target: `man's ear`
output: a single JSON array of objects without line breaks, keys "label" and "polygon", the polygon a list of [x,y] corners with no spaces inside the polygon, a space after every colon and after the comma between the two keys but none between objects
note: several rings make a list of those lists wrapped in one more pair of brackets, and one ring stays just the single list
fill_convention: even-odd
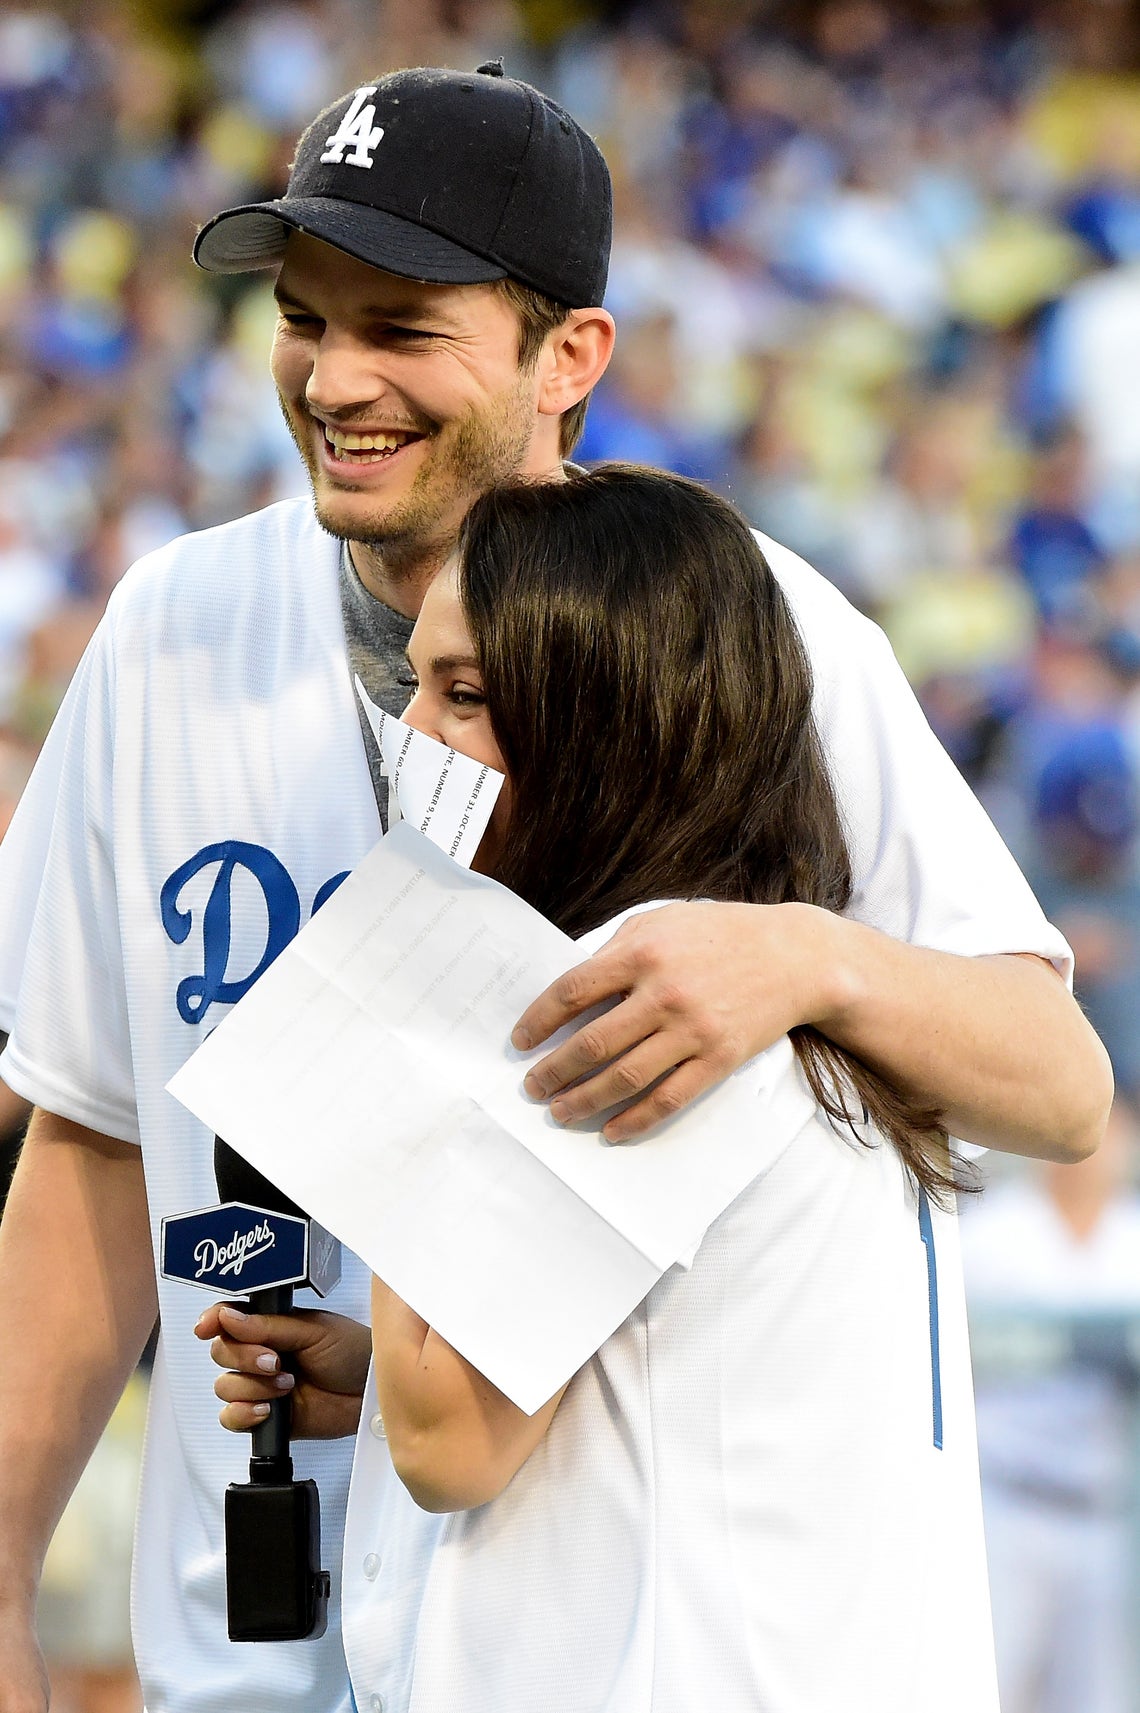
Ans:
[{"label": "man's ear", "polygon": [[540,415],[561,416],[590,392],[606,369],[613,349],[615,328],[612,316],[603,308],[587,308],[572,311],[565,321],[548,335],[538,363],[540,383],[537,409]]}]

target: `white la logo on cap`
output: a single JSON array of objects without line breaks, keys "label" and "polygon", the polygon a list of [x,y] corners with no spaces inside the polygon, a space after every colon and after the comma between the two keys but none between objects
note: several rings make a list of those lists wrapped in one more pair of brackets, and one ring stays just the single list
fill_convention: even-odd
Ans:
[{"label": "white la logo on cap", "polygon": [[[364,86],[358,89],[336,132],[326,139],[327,148],[320,158],[322,163],[344,163],[370,169],[374,162],[371,153],[385,134],[382,127],[374,126],[375,108],[374,104],[364,105],[368,97],[375,94],[377,86]],[[345,157],[345,151],[351,145],[352,151]]]}]

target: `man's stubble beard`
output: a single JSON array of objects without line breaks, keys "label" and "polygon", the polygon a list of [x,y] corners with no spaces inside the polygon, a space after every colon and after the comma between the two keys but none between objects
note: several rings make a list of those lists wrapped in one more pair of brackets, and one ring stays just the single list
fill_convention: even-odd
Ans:
[{"label": "man's stubble beard", "polygon": [[297,426],[283,398],[278,398],[289,430],[307,469],[313,486],[315,514],[321,526],[329,535],[374,549],[388,562],[413,564],[422,558],[440,562],[451,553],[463,515],[480,495],[499,482],[517,475],[525,466],[536,424],[533,397],[525,374],[520,374],[518,386],[499,395],[492,409],[475,410],[429,437],[435,445],[430,460],[418,471],[407,494],[369,516],[358,513],[351,518],[338,508],[336,496],[325,498],[319,491],[315,453]]}]

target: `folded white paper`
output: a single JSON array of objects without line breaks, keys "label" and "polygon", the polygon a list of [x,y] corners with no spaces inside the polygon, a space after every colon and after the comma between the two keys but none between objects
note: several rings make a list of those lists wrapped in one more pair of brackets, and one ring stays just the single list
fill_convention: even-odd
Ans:
[{"label": "folded white paper", "polygon": [[383,711],[372,701],[357,675],[356,690],[383,757],[385,772],[390,783],[388,826],[403,818],[454,859],[469,867],[506,778],[501,772],[443,745]]},{"label": "folded white paper", "polygon": [[498,883],[460,868],[405,821],[381,841],[172,1080],[169,1091],[335,1234],[525,1412],[539,1408],[624,1320],[668,1267],[691,1253],[710,1223],[758,1173],[766,1169],[815,1111],[785,1038],[723,1085],[638,1143],[610,1146],[595,1125],[563,1130],[521,1088],[526,1069],[551,1046],[523,1055],[509,1045],[510,1030],[525,1007],[599,940],[576,944]]}]

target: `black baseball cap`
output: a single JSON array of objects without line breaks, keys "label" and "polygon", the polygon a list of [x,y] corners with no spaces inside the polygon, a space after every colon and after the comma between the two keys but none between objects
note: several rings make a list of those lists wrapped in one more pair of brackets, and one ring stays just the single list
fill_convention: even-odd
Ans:
[{"label": "black baseball cap", "polygon": [[526,83],[505,76],[499,60],[467,73],[438,68],[407,68],[367,82],[326,107],[301,137],[284,197],[224,210],[202,227],[193,255],[202,268],[217,272],[240,272],[281,262],[289,229],[303,231],[379,269],[430,283],[476,283],[511,277],[574,309],[600,304],[604,295],[611,239],[612,197],[609,172],[597,145],[560,106]]}]

